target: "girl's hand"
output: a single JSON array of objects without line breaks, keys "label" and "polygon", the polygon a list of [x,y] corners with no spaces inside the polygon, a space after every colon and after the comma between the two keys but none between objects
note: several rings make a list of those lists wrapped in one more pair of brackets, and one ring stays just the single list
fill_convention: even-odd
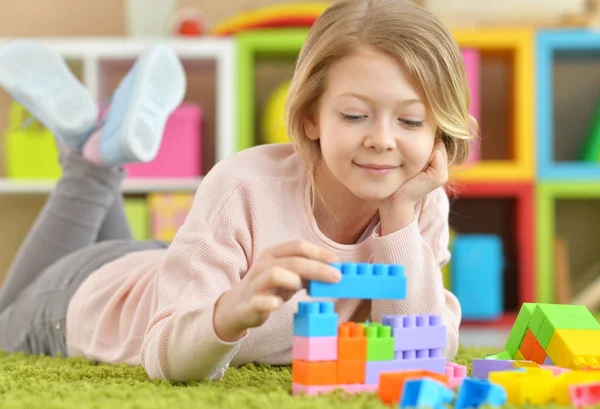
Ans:
[{"label": "girl's hand", "polygon": [[260,326],[266,321],[269,315],[303,288],[306,281],[313,280],[336,283],[341,279],[340,271],[328,264],[337,260],[337,256],[333,253],[305,240],[300,240],[285,243],[266,249],[254,263],[248,272],[237,286],[222,295],[216,304],[214,314],[213,323],[215,331],[221,339],[232,342],[242,337],[247,329]]},{"label": "girl's hand", "polygon": [[410,223],[414,217],[414,210],[417,203],[429,193],[442,186],[447,182],[449,174],[448,163],[448,155],[443,141],[440,140],[435,143],[431,154],[424,169],[413,177],[405,181],[397,191],[379,203],[379,210],[381,221],[381,234],[384,235],[392,233],[404,227]]}]

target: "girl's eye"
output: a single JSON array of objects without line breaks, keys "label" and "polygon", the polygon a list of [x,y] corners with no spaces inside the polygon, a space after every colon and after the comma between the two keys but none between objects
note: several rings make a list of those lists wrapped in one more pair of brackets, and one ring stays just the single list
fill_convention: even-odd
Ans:
[{"label": "girl's eye", "polygon": [[400,119],[398,120],[407,126],[413,128],[419,128],[423,127],[424,123],[423,121],[415,121],[404,119]]},{"label": "girl's eye", "polygon": [[354,122],[359,121],[365,118],[367,116],[363,115],[354,115],[342,114],[342,118],[347,121]]}]

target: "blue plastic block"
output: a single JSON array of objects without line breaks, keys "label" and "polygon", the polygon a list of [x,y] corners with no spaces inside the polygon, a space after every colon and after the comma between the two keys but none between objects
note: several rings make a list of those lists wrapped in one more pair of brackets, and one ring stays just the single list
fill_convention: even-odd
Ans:
[{"label": "blue plastic block", "polygon": [[503,312],[503,275],[504,265],[502,239],[496,235],[476,234],[458,234],[454,240],[452,248],[452,274],[453,292],[461,304],[463,319],[492,319],[500,317]]},{"label": "blue plastic block", "polygon": [[332,263],[331,265],[339,269],[342,274],[342,279],[337,283],[329,283],[313,281],[309,282],[307,288],[308,294],[313,297],[358,299],[395,299],[397,300],[406,298],[406,278],[404,275],[404,267],[400,265],[372,264],[368,263]]},{"label": "blue plastic block", "polygon": [[338,335],[338,314],[334,312],[334,306],[332,302],[299,302],[299,307],[298,311],[294,316],[293,334],[296,336],[309,337],[329,337]]},{"label": "blue plastic block", "polygon": [[446,405],[451,403],[454,397],[454,392],[450,389],[440,382],[429,378],[423,378],[421,379],[414,379],[405,381],[399,405],[399,409],[412,408],[422,408],[445,409]]},{"label": "blue plastic block", "polygon": [[454,407],[456,409],[478,408],[483,405],[490,406],[502,406],[507,400],[507,395],[505,390],[502,386],[491,383],[487,380],[474,379],[470,378],[463,379],[463,381],[459,389]]}]

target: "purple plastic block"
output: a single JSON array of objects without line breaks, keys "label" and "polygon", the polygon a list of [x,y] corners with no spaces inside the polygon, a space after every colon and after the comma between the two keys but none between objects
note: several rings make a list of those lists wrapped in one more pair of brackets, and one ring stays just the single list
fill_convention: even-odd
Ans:
[{"label": "purple plastic block", "polygon": [[551,360],[549,356],[547,356],[543,364],[543,365],[554,366],[554,364]]},{"label": "purple plastic block", "polygon": [[445,374],[445,369],[446,359],[442,357],[443,358],[419,359],[393,360],[394,361],[366,361],[366,371],[365,384],[379,384],[380,373],[387,372],[410,370],[428,370],[436,373]]},{"label": "purple plastic block", "polygon": [[387,325],[392,327],[392,335],[395,339],[395,344],[394,351],[399,352],[410,351],[417,355],[423,350],[439,350],[433,355],[438,356],[447,345],[446,332],[446,328],[442,323],[441,316],[433,314],[423,314],[421,315],[386,315],[382,317],[382,324]]},{"label": "purple plastic block", "polygon": [[487,379],[489,372],[496,371],[514,370],[515,369],[513,360],[498,360],[476,359],[472,359],[472,377],[479,379]]}]

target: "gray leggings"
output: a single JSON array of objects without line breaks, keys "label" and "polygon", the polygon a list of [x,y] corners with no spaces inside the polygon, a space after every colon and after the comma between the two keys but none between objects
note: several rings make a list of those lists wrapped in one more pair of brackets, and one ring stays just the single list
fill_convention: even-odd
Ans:
[{"label": "gray leggings", "polygon": [[75,152],[60,157],[63,174],[21,246],[0,291],[0,350],[11,352],[24,352],[28,354],[67,355],[65,322],[68,305],[75,291],[88,276],[101,266],[131,252],[150,249],[166,248],[168,243],[156,241],[134,241],[124,209],[121,188],[124,172],[120,169],[97,166],[87,161]]}]

